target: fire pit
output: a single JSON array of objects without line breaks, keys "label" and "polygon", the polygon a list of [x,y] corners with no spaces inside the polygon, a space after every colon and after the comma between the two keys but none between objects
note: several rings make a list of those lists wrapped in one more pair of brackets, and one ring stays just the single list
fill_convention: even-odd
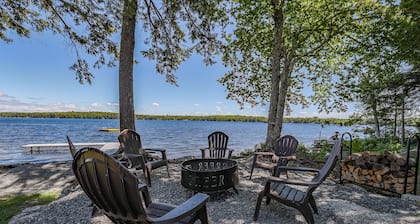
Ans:
[{"label": "fire pit", "polygon": [[181,183],[184,187],[192,190],[198,192],[203,192],[210,193],[224,191],[233,188],[236,193],[238,192],[235,186],[238,184],[239,180],[237,170],[237,162],[233,160],[227,159],[193,159],[185,161],[181,164],[182,171],[181,172]]}]

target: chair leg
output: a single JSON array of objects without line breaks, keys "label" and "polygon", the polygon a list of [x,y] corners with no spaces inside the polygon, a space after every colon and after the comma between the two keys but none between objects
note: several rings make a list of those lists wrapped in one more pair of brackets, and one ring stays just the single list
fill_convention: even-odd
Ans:
[{"label": "chair leg", "polygon": [[311,208],[310,208],[309,204],[305,204],[301,206],[298,210],[301,212],[308,224],[314,224],[314,219]]},{"label": "chair leg", "polygon": [[257,159],[257,155],[254,154],[252,163],[250,175],[249,179],[250,181],[253,173],[254,167],[256,163]]},{"label": "chair leg", "polygon": [[145,166],[143,173],[144,171],[144,175],[146,179],[147,183],[148,186],[151,187],[151,177],[149,169],[146,167]]},{"label": "chair leg", "polygon": [[316,203],[312,195],[309,197],[309,202],[315,214],[318,214],[318,212],[317,208]]},{"label": "chair leg", "polygon": [[169,170],[169,166],[168,162],[166,162],[166,166],[168,177],[170,177]]},{"label": "chair leg", "polygon": [[203,206],[198,212],[197,210],[198,214],[198,218],[201,222],[201,224],[208,224],[208,218],[206,206]]},{"label": "chair leg", "polygon": [[[259,194],[257,201],[257,202],[253,218],[254,221],[257,221],[259,214],[261,206],[262,201],[265,195],[265,191],[261,191]],[[267,198],[268,200],[268,197]]]},{"label": "chair leg", "polygon": [[251,180],[252,174],[253,174],[254,166],[251,167],[251,168],[249,180]]}]

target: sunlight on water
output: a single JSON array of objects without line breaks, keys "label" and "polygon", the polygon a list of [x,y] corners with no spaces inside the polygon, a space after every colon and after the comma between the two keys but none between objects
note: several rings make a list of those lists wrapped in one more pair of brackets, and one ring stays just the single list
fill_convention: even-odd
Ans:
[{"label": "sunlight on water", "polygon": [[[51,151],[31,154],[20,146],[28,144],[66,143],[66,135],[70,136],[73,142],[118,142],[118,132],[100,132],[99,129],[103,127],[115,128],[119,126],[119,120],[89,119],[45,119],[23,118],[0,118],[0,165],[20,163],[34,163],[70,160],[70,155],[67,148],[63,148]],[[138,120],[135,126],[140,134],[145,148],[166,148],[170,159],[185,156],[198,156],[201,148],[207,147],[207,136],[214,131],[224,131],[229,137],[229,148],[235,149],[235,153],[249,149],[253,149],[255,145],[265,141],[267,124],[255,122],[226,122],[204,121],[192,121]],[[283,129],[283,135],[288,134],[295,136],[301,144],[309,146],[316,140],[320,138],[328,138],[336,132],[342,133],[352,130],[352,127],[345,127],[334,125],[326,125],[322,128],[320,124],[305,124],[285,123]]]}]

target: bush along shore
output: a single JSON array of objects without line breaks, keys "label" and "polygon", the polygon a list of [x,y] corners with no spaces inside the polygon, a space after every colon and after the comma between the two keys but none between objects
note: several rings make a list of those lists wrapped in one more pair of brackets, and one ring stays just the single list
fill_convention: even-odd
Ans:
[{"label": "bush along shore", "polygon": [[[0,112],[0,117],[30,118],[70,118],[93,119],[118,119],[119,115],[118,113],[108,112]],[[215,121],[229,121],[252,122],[267,122],[267,117],[259,116],[226,115],[197,116],[177,115],[143,115],[137,114],[135,119],[144,120],[192,120]],[[290,123],[308,123],[331,124],[335,124],[345,126],[349,126],[353,125],[357,123],[361,123],[361,121],[356,119],[334,118],[330,118],[308,117],[297,118],[285,117],[283,122]]]}]

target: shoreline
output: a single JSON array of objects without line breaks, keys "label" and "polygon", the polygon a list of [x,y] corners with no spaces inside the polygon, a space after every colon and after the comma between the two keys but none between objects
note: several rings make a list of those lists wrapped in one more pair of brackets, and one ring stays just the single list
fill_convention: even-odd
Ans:
[{"label": "shoreline", "polygon": [[[115,112],[103,112],[99,111],[83,112],[78,112],[73,111],[69,112],[0,112],[0,118],[59,118],[82,119],[118,119],[119,113]],[[195,115],[158,115],[136,114],[136,120],[168,120],[211,121],[245,122],[258,122],[267,123],[268,117],[264,116],[233,115],[201,115],[203,116]],[[324,118],[313,116],[315,117],[285,117],[284,120],[287,123],[315,123],[329,125],[327,124],[332,124],[344,126],[349,126],[357,124],[363,124],[367,122],[359,119],[331,117],[333,118]]]},{"label": "shoreline", "polygon": [[[54,189],[61,189],[61,196],[55,201],[47,205],[28,208],[14,218],[10,223],[98,223],[111,224],[110,220],[101,213],[91,217],[92,208],[91,203],[75,180],[69,162],[39,164],[35,165],[27,164],[9,169],[4,173],[0,174],[2,180],[10,180],[10,186],[4,187],[4,181],[0,184],[0,193],[13,189],[30,190],[37,192]],[[420,223],[420,202],[406,201],[400,198],[385,196],[369,192],[358,186],[350,184],[341,185],[328,178],[313,194],[319,210],[319,214],[314,216],[316,223],[401,223]],[[258,192],[262,190],[268,173],[260,169],[256,169],[251,180],[249,180],[249,174],[252,157],[243,157],[235,159],[238,163],[239,184],[237,187],[239,195],[230,190],[221,197],[212,199],[206,204],[210,223],[217,223],[228,224],[232,223],[249,224],[305,223],[303,216],[296,210],[273,201],[269,206],[263,203],[260,216],[257,222],[252,221],[252,216],[255,208]],[[180,183],[180,170],[179,163],[182,159],[169,163],[170,177],[168,177],[164,168],[154,170],[151,176],[153,185],[149,189],[153,200],[174,204],[180,204],[194,193],[185,189]],[[289,178],[309,177],[290,173]],[[140,175],[141,181],[144,178]]]}]

